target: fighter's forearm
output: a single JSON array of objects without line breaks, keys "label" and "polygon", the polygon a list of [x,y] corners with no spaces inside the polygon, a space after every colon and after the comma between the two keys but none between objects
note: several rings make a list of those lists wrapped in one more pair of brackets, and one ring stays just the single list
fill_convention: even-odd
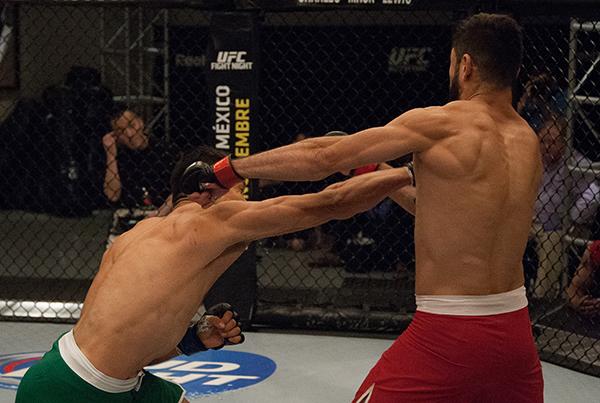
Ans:
[{"label": "fighter's forearm", "polygon": [[372,173],[353,178],[343,183],[338,189],[339,194],[336,209],[338,209],[339,219],[347,218],[359,212],[368,210],[397,190],[411,183],[412,178],[407,168],[400,168],[381,171]]},{"label": "fighter's forearm", "polygon": [[[398,189],[390,194],[389,197],[406,211],[414,216],[416,213],[416,187],[407,185]],[[380,163],[378,169],[383,170],[390,169],[394,168],[385,163]]]},{"label": "fighter's forearm", "polygon": [[414,216],[416,213],[416,187],[412,186],[406,186],[401,188],[390,194],[390,198],[406,211]]},{"label": "fighter's forearm", "polygon": [[296,143],[232,161],[233,167],[238,174],[245,178],[255,178],[275,180],[304,181],[320,180],[334,173],[329,163],[323,158],[322,149],[337,142],[343,137],[334,136],[307,139]]}]

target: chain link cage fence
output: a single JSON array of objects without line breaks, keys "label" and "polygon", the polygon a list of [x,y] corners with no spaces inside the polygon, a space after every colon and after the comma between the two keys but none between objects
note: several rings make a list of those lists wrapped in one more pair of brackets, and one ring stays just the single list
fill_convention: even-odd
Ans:
[{"label": "chain link cage fence", "polygon": [[[515,106],[539,136],[546,170],[523,263],[535,337],[543,359],[595,375],[600,375],[600,185],[597,178],[600,171],[600,16],[589,2],[574,2],[564,9],[551,2],[419,2],[415,0],[359,5],[318,2],[214,2],[221,9],[213,10],[210,3],[164,2],[6,2],[2,5],[0,47],[0,189],[0,316],[5,320],[75,321],[103,254],[110,241],[168,201],[169,172],[180,152],[198,144],[219,145],[219,125],[229,121],[214,104],[228,99],[227,90],[215,83],[212,69],[228,65],[252,73],[241,80],[256,83],[242,88],[255,103],[251,146],[235,153],[257,152],[336,130],[351,132],[387,122],[410,108],[444,104],[448,90],[448,58],[453,23],[475,11],[509,11],[524,25],[525,57],[519,81],[515,86]],[[249,302],[254,324],[285,327],[398,333],[407,325],[414,310],[414,269],[413,218],[388,199],[370,211],[343,222],[331,222],[317,228],[257,242],[246,263],[257,275],[249,280],[256,289]],[[281,183],[262,181],[252,183],[250,197],[257,200],[281,195],[314,192],[344,177],[334,176],[320,183]],[[221,18],[249,17],[254,28],[224,50],[214,50]],[[258,56],[247,65],[252,48]]]}]

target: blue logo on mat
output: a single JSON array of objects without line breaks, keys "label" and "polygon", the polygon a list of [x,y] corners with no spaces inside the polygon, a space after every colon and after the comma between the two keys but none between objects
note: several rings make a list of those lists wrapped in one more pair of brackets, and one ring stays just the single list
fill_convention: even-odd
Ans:
[{"label": "blue logo on mat", "polygon": [[[205,395],[243,388],[259,383],[273,374],[277,368],[275,362],[264,356],[250,353],[224,350],[211,350],[188,356],[180,356],[156,365],[145,368],[155,375],[179,384],[186,390],[186,396],[192,398]],[[42,358],[44,353],[35,352],[33,353],[20,353],[0,356],[0,388],[16,390],[21,380],[29,368]]]},{"label": "blue logo on mat", "polygon": [[214,394],[246,387],[256,384],[264,380],[274,373],[276,369],[276,363],[265,356],[249,353],[224,350],[211,350],[188,356],[180,356],[173,359],[148,368],[153,374],[180,384],[186,391],[186,396],[192,398],[204,395]]}]

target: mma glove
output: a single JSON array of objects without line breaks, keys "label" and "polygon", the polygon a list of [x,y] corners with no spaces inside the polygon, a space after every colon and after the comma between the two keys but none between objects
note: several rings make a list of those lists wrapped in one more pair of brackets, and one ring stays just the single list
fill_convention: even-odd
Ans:
[{"label": "mma glove", "polygon": [[191,355],[197,352],[206,351],[210,349],[214,350],[218,350],[222,348],[226,345],[234,345],[243,343],[246,340],[244,334],[240,332],[240,334],[234,337],[239,337],[242,339],[237,343],[232,343],[229,339],[225,339],[223,344],[219,346],[211,348],[207,348],[201,341],[200,336],[203,332],[209,330],[212,325],[208,323],[207,318],[209,316],[215,316],[222,318],[227,311],[231,311],[233,314],[232,320],[236,320],[236,327],[241,327],[238,314],[230,304],[226,303],[221,303],[209,308],[200,319],[200,320],[192,324],[187,330],[184,336],[177,346],[178,353],[179,352],[186,355]]},{"label": "mma glove", "polygon": [[231,188],[243,181],[243,178],[237,174],[232,165],[230,155],[211,165],[201,161],[197,161],[188,166],[182,175],[180,185],[181,192],[188,195],[197,192],[201,192],[205,190],[203,183],[212,183],[227,189]]},{"label": "mma glove", "polygon": [[[350,176],[357,176],[372,172],[377,171],[379,164],[375,163],[371,164],[369,164],[364,166],[353,169],[350,172]],[[348,133],[341,131],[331,131],[327,133],[323,136],[346,136],[349,134]]]}]

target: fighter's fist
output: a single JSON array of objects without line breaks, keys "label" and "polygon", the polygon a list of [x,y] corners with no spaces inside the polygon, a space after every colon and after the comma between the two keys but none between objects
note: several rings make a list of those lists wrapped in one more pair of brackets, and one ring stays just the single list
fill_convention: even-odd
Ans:
[{"label": "fighter's fist", "polygon": [[212,166],[201,161],[195,162],[188,166],[184,172],[181,179],[181,191],[186,194],[191,194],[195,192],[201,192],[205,190],[203,184],[208,183],[219,185],[221,187],[227,189],[231,188],[243,180],[235,171],[232,166],[230,157],[228,156],[217,162]]},{"label": "fighter's fist", "polygon": [[221,303],[209,308],[202,317],[198,325],[198,336],[200,340],[206,348],[215,349],[219,349],[226,345],[232,345],[244,343],[245,338],[241,331],[239,317],[233,308],[228,303]]},{"label": "fighter's fist", "polygon": [[187,167],[181,178],[180,190],[187,195],[197,192],[204,192],[204,187],[203,183],[213,183],[218,182],[214,174],[213,167],[201,161],[196,161]]},{"label": "fighter's fist", "polygon": [[177,346],[177,350],[185,355],[189,355],[209,349],[219,349],[226,345],[239,344],[244,342],[245,338],[241,331],[241,325],[238,320],[238,315],[230,305],[225,303],[221,303],[209,308],[199,321],[190,326]]}]

